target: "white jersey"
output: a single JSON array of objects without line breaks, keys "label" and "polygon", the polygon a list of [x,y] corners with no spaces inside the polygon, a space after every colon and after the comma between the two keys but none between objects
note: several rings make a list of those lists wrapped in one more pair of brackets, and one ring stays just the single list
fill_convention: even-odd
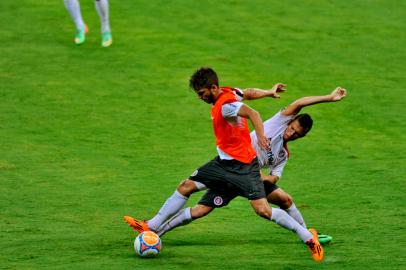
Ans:
[{"label": "white jersey", "polygon": [[271,142],[271,148],[268,152],[262,149],[258,146],[257,137],[255,131],[251,132],[251,138],[253,146],[257,154],[258,161],[261,168],[269,166],[270,171],[271,175],[281,177],[283,169],[288,159],[288,151],[284,147],[283,135],[287,127],[289,122],[293,119],[294,116],[288,116],[282,115],[281,110],[271,118],[264,122],[264,131],[265,135]]}]

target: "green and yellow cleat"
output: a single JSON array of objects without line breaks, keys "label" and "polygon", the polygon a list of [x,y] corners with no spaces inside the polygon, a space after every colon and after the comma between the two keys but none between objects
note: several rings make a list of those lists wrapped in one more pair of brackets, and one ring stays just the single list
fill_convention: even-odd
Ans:
[{"label": "green and yellow cleat", "polygon": [[88,28],[86,24],[83,29],[78,29],[75,36],[74,41],[76,45],[80,45],[84,43],[86,38],[85,37],[88,32]]},{"label": "green and yellow cleat", "polygon": [[101,46],[104,47],[109,47],[112,43],[113,42],[111,32],[105,32],[103,33],[102,34],[102,39]]},{"label": "green and yellow cleat", "polygon": [[332,241],[333,237],[328,235],[322,234],[318,234],[318,238],[321,245],[324,245],[330,243]]}]

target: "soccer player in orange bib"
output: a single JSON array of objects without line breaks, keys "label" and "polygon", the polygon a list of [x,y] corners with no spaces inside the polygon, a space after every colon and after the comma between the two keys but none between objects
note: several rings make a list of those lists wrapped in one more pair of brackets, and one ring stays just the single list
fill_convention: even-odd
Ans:
[{"label": "soccer player in orange bib", "polygon": [[[219,87],[218,76],[212,68],[201,67],[191,76],[190,85],[201,100],[212,105],[211,112],[218,156],[198,169],[187,179],[180,183],[177,189],[172,196],[168,198],[157,214],[152,219],[141,221],[128,216],[124,217],[126,222],[132,227],[139,232],[147,230],[157,231],[164,223],[182,209],[191,194],[198,191],[206,189],[214,191],[221,191],[229,189],[236,190],[240,196],[246,197],[257,214],[262,217],[296,233],[301,240],[309,247],[314,260],[319,261],[323,260],[323,249],[318,240],[317,234],[306,229],[284,211],[278,208],[271,208],[267,201],[264,186],[261,177],[259,165],[255,150],[251,143],[250,131],[248,127],[247,119],[249,119],[255,131],[258,147],[264,151],[269,151],[270,143],[264,132],[264,127],[259,113],[237,99],[235,88],[225,87]],[[252,98],[258,98],[263,93],[272,97],[279,97],[278,92],[284,91],[284,84],[276,84],[269,92],[263,92],[258,88],[253,90]]]}]

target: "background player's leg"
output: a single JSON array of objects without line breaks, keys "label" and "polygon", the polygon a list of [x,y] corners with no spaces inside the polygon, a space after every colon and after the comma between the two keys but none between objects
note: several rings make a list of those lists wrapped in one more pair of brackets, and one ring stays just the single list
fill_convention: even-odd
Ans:
[{"label": "background player's leg", "polygon": [[111,32],[109,18],[109,5],[108,0],[95,0],[95,6],[98,14],[100,18],[101,25],[102,41],[102,45],[103,47],[107,47],[111,45],[112,41],[112,37]]},{"label": "background player's leg", "polygon": [[85,33],[87,30],[81,14],[80,7],[78,0],[64,0],[64,3],[66,8],[70,14],[75,24],[77,32],[76,31],[75,42],[77,45],[82,44],[85,40]]},{"label": "background player's leg", "polygon": [[66,7],[72,18],[74,22],[77,29],[84,29],[85,27],[85,25],[81,14],[80,7],[78,0],[64,0],[65,7]]}]

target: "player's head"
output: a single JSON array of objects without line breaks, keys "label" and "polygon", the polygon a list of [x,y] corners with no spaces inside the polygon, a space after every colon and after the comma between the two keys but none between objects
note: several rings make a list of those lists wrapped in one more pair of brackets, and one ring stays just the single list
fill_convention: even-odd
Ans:
[{"label": "player's head", "polygon": [[285,142],[292,141],[303,137],[310,131],[312,127],[313,121],[309,114],[300,114],[296,116],[295,116],[290,122],[284,133],[283,138]]},{"label": "player's head", "polygon": [[215,71],[208,67],[202,67],[197,70],[194,73],[191,77],[189,82],[190,86],[195,92],[204,102],[209,103],[214,103],[215,99],[214,91],[218,91],[219,87],[218,81],[218,77]]}]

